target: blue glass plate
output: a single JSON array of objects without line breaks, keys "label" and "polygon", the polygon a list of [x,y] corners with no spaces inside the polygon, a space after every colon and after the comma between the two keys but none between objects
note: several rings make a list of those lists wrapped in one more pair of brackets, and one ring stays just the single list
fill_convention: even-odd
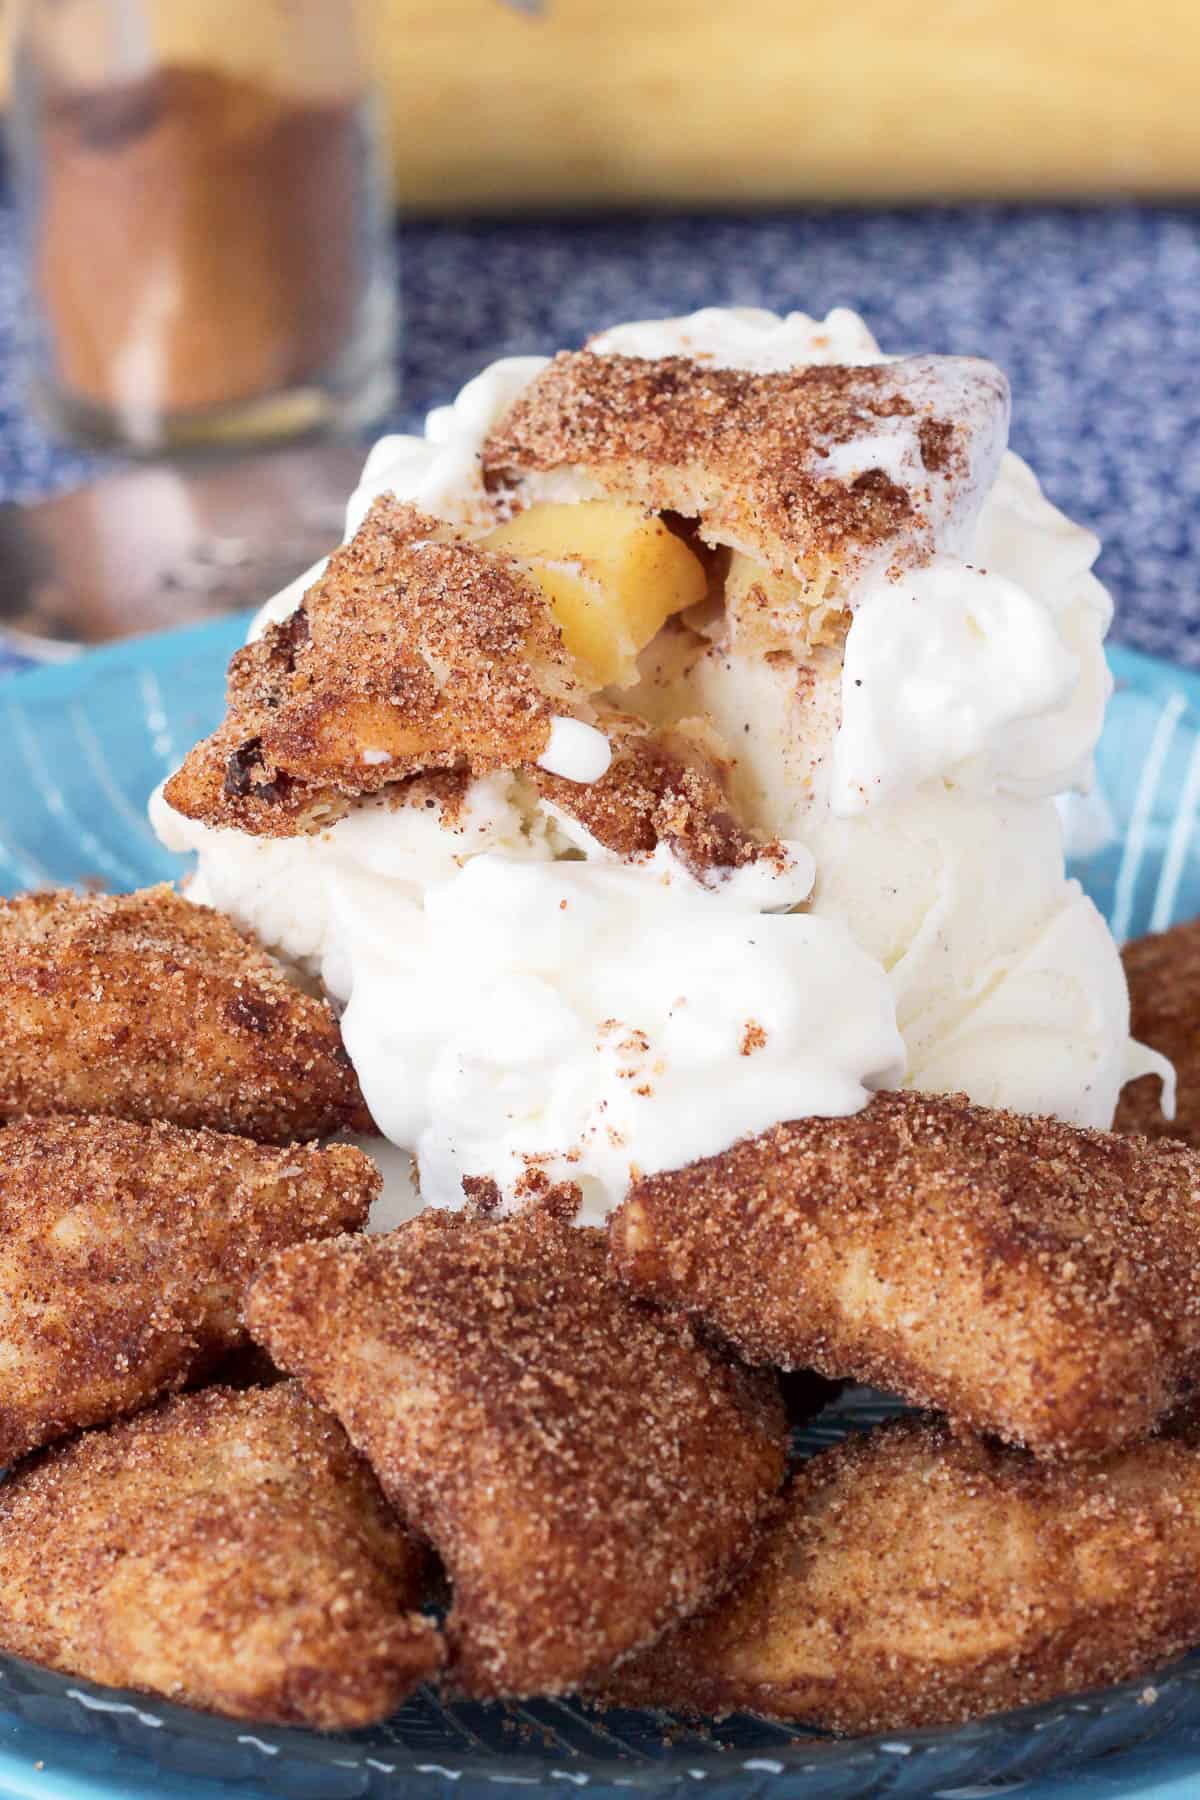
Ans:
[{"label": "blue glass plate", "polygon": [[[817,1800],[993,1791],[1186,1726],[1200,1726],[1200,1653],[1151,1679],[957,1728],[841,1741],[740,1718],[723,1723],[712,1736],[682,1729],[659,1715],[616,1711],[599,1716],[571,1703],[540,1702],[521,1707],[443,1706],[422,1693],[382,1727],[337,1737],[235,1724],[131,1694],[119,1694],[0,1657],[0,1706],[45,1734],[82,1733],[95,1745],[97,1763],[127,1749],[167,1770],[307,1800],[349,1796],[482,1796],[500,1785],[560,1791],[583,1786],[614,1799],[622,1791]],[[235,620],[126,644],[0,682],[0,892],[53,883],[127,889],[179,873],[145,823],[145,797],[222,711],[224,667],[245,626]],[[1069,813],[1075,871],[1122,938],[1200,913],[1200,679],[1120,648],[1111,656],[1117,687],[1099,757],[1097,793]],[[887,1403],[855,1392],[802,1434],[809,1451],[878,1418]],[[129,1794],[130,1778],[113,1775],[88,1782],[87,1793]],[[146,1767],[144,1792],[156,1792],[156,1776]]]}]

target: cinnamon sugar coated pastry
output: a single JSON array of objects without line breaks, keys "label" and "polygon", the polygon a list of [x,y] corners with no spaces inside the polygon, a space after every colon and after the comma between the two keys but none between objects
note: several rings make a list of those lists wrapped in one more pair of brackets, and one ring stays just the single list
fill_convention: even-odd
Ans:
[{"label": "cinnamon sugar coated pastry", "polygon": [[995,472],[1008,424],[1008,384],[994,365],[963,358],[909,358],[886,364],[807,367],[762,373],[674,356],[651,358],[585,351],[561,354],[526,388],[483,445],[484,472],[496,484],[517,489],[526,474],[568,468],[590,476],[600,487],[697,520],[701,536],[755,556],[777,573],[798,575],[811,583],[848,578],[864,564],[919,561],[940,545]]},{"label": "cinnamon sugar coated pastry", "polygon": [[202,1126],[280,1143],[350,1129],[369,1131],[372,1126],[330,1008],[290,984],[278,966],[220,914],[185,900],[166,885],[117,897],[45,891],[0,901],[0,1116],[83,1113]]},{"label": "cinnamon sugar coated pastry", "polygon": [[334,821],[353,797],[369,794],[419,771],[467,767],[476,775],[537,760],[549,750],[554,719],[584,704],[552,613],[541,591],[506,557],[459,540],[452,528],[388,497],[378,500],[350,542],[336,553],[295,612],[236,654],[230,669],[227,717],[214,736],[197,747],[165,787],[168,802],[187,817],[256,833],[285,836],[323,828]]},{"label": "cinnamon sugar coated pastry", "polygon": [[438,1550],[453,1583],[447,1679],[454,1692],[482,1698],[562,1693],[590,1679],[713,1597],[751,1551],[783,1477],[786,1436],[774,1378],[750,1373],[702,1344],[688,1323],[633,1302],[606,1276],[603,1238],[541,1213],[499,1223],[429,1211],[383,1238],[300,1245],[273,1258],[252,1285],[245,1309],[251,1332],[318,1402],[336,1414],[401,1513]]},{"label": "cinnamon sugar coated pastry", "polygon": [[765,841],[738,820],[723,781],[724,772],[704,742],[681,731],[653,731],[634,719],[619,718],[604,720],[612,748],[612,761],[603,776],[588,785],[571,782],[541,770],[530,770],[531,782],[541,797],[582,825],[595,842],[624,859],[649,857],[663,844],[692,874],[702,879],[736,869],[762,858],[786,869],[791,855],[778,841]]},{"label": "cinnamon sugar coated pastry", "polygon": [[1051,1458],[1090,1457],[1147,1435],[1200,1370],[1200,1157],[1182,1145],[1078,1130],[1051,1121],[975,1108],[962,1098],[892,1093],[848,1119],[809,1118],[785,1124],[699,1164],[638,1182],[610,1227],[612,1264],[633,1291],[663,1304],[684,1307],[722,1334],[748,1359],[864,1381]]},{"label": "cinnamon sugar coated pastry", "polygon": [[1162,1083],[1152,1074],[1127,1083],[1118,1102],[1115,1130],[1182,1139],[1200,1150],[1200,920],[1191,920],[1164,932],[1139,938],[1123,946],[1122,957],[1130,992],[1132,1033],[1170,1060],[1176,1074],[1176,1101],[1174,1118],[1168,1118],[1163,1109]]},{"label": "cinnamon sugar coated pastry", "polygon": [[159,1124],[63,1117],[22,1121],[0,1131],[0,1465],[71,1430],[133,1411],[205,1372],[223,1353],[246,1342],[239,1312],[243,1289],[269,1251],[300,1239],[361,1229],[380,1182],[372,1163],[350,1146],[267,1148],[248,1140]]},{"label": "cinnamon sugar coated pastry", "polygon": [[440,1666],[437,1628],[417,1611],[425,1596],[426,1558],[388,1508],[372,1477],[335,1422],[312,1406],[293,1383],[262,1390],[211,1390],[174,1399],[133,1420],[82,1436],[20,1468],[0,1487],[0,1648],[69,1674],[243,1719],[327,1730],[355,1729],[385,1717]]},{"label": "cinnamon sugar coated pastry", "polygon": [[1082,1466],[1040,1465],[1024,1453],[955,1436],[938,1422],[907,1419],[849,1439],[802,1466],[789,1487],[784,1510],[743,1578],[715,1607],[612,1675],[608,1697],[626,1705],[656,1705],[704,1715],[749,1711],[848,1733],[954,1723],[1125,1680],[1171,1661],[1200,1637],[1200,1449],[1194,1439],[1159,1438]]}]

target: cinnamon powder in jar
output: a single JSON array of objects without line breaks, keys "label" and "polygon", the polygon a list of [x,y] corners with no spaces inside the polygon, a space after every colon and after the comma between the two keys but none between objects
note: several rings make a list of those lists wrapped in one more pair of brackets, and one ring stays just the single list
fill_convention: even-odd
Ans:
[{"label": "cinnamon powder in jar", "polygon": [[292,387],[324,369],[352,337],[366,268],[358,231],[363,159],[359,100],[303,100],[213,68],[169,66],[136,81],[52,100],[46,117],[35,273],[62,387],[77,398],[136,422],[225,407]]}]

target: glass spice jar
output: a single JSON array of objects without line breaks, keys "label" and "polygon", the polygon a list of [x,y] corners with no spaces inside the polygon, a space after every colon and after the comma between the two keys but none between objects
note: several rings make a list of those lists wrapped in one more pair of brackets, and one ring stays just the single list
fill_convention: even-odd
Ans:
[{"label": "glass spice jar", "polygon": [[345,0],[37,0],[25,0],[14,26],[12,131],[32,286],[31,322],[35,394],[60,430],[77,441],[149,452],[212,444],[239,445],[361,427],[384,413],[392,396],[395,283],[379,106],[365,79],[352,5]]}]

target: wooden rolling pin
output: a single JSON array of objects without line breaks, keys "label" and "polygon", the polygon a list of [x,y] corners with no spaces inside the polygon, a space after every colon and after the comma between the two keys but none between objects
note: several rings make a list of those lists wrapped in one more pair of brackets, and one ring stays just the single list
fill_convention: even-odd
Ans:
[{"label": "wooden rolling pin", "polygon": [[374,0],[369,13],[394,118],[396,189],[403,204],[423,209],[635,202],[742,205],[769,202],[1193,192],[1200,188],[1200,4],[1195,0],[824,0],[548,0],[543,19],[525,20],[491,0]]},{"label": "wooden rolling pin", "polygon": [[[1200,5],[1197,0],[824,0],[548,0],[541,19],[527,19],[495,0],[360,0],[391,115],[396,195],[403,206],[428,211],[636,203],[742,205],[788,202],[1193,193],[1200,187]],[[212,0],[176,9],[179,54],[203,55],[206,34],[219,33],[222,58],[239,39],[252,63],[256,31],[269,30],[270,8]]]}]

